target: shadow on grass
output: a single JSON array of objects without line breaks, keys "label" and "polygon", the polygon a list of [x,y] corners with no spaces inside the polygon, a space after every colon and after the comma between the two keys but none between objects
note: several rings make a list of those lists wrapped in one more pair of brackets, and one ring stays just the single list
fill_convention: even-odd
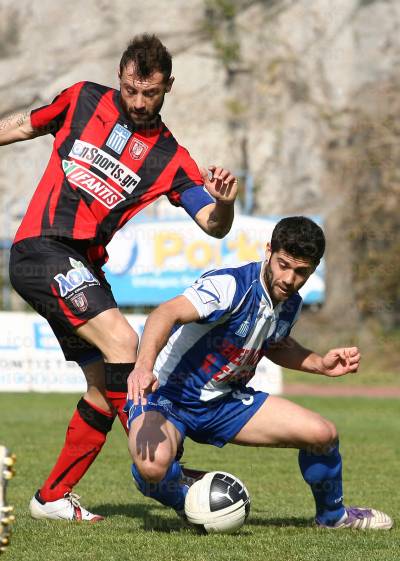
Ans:
[{"label": "shadow on grass", "polygon": [[184,522],[171,510],[156,503],[151,505],[143,504],[98,504],[93,510],[100,513],[107,518],[115,516],[125,516],[129,518],[133,518],[141,524],[141,529],[148,531],[156,531],[169,533],[179,531],[185,528]]},{"label": "shadow on grass", "polygon": [[248,520],[246,521],[246,525],[253,526],[278,527],[294,527],[299,528],[304,527],[304,528],[313,526],[313,520],[309,518],[298,518],[293,517],[287,518],[264,518],[259,516],[255,517],[250,516]]},{"label": "shadow on grass", "polygon": [[[144,504],[99,504],[93,510],[100,513],[106,517],[123,516],[137,520],[144,531],[155,531],[168,533],[189,529],[196,531],[192,526],[186,526],[172,510],[155,503],[150,505]],[[245,524],[246,526],[267,527],[279,527],[286,528],[290,527],[303,528],[312,527],[312,519],[308,518],[264,518],[258,515],[257,517],[250,517]]]}]

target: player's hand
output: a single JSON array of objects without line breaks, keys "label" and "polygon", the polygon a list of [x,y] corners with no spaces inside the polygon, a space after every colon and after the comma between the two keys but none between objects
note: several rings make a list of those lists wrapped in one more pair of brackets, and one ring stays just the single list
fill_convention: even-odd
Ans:
[{"label": "player's hand", "polygon": [[225,204],[233,204],[237,195],[238,185],[237,178],[228,170],[224,168],[211,165],[207,170],[203,168],[200,170],[204,184],[207,190],[216,200]]},{"label": "player's hand", "polygon": [[128,399],[133,401],[134,405],[147,405],[147,395],[157,389],[158,385],[158,380],[151,370],[141,367],[136,367],[130,374],[127,381],[128,391]]},{"label": "player's hand", "polygon": [[352,347],[350,348],[339,348],[330,350],[322,359],[322,365],[321,372],[327,376],[334,377],[341,376],[350,373],[356,373],[359,367],[361,356],[358,347]]}]

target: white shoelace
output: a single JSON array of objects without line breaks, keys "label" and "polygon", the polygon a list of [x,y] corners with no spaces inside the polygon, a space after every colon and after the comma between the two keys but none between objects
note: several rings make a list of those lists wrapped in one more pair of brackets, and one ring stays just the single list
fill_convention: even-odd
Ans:
[{"label": "white shoelace", "polygon": [[68,500],[72,505],[72,506],[80,508],[80,500],[79,502],[80,496],[75,493],[69,493],[64,496],[64,498]]}]

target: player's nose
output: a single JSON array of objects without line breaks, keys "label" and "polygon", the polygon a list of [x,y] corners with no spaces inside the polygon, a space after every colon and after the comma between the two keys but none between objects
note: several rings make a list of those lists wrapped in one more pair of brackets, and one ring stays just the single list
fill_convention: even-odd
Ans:
[{"label": "player's nose", "polygon": [[295,274],[294,271],[287,271],[284,276],[282,280],[283,284],[288,287],[289,287],[293,286],[295,278]]},{"label": "player's nose", "polygon": [[134,110],[139,112],[144,110],[145,108],[145,100],[143,95],[141,94],[139,94],[135,96],[133,106]]}]

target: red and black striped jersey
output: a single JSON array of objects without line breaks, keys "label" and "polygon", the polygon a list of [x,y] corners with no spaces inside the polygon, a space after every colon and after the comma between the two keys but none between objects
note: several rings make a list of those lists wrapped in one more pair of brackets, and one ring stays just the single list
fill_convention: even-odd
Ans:
[{"label": "red and black striped jersey", "polygon": [[173,205],[183,206],[192,217],[204,206],[213,202],[212,198],[202,187],[203,183],[198,167],[185,148],[180,146],[161,119],[153,129],[136,130],[133,122],[125,115],[121,103],[120,91],[90,82],[80,82],[63,91],[51,104],[31,111],[31,125],[43,133],[52,133],[55,137],[52,153],[47,167],[34,194],[14,240],[16,242],[28,237],[45,236],[92,240],[99,250],[99,255],[117,230],[142,209],[164,193]]}]

